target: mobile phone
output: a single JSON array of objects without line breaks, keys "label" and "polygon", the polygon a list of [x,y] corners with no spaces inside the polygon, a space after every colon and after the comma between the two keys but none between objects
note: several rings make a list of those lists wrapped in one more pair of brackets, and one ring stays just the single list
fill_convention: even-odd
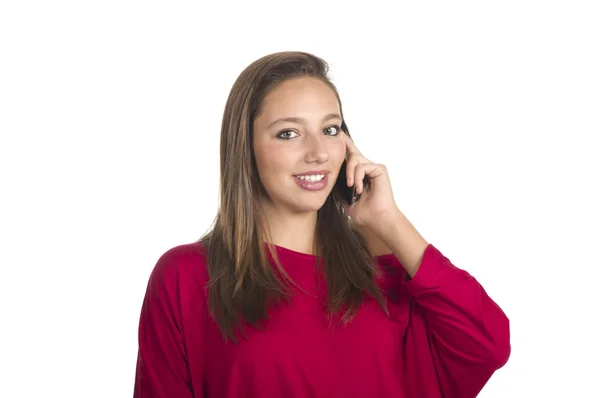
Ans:
[{"label": "mobile phone", "polygon": [[[347,153],[343,162],[336,181],[335,188],[340,196],[350,205],[352,205],[360,199],[360,195],[356,193],[356,184],[348,188],[347,181]],[[349,135],[349,130],[345,120],[341,123],[341,129],[347,134]]]},{"label": "mobile phone", "polygon": [[347,163],[345,159],[343,162],[336,181],[335,188],[340,196],[350,205],[352,205],[360,199],[360,195],[356,193],[356,184],[348,188],[347,181]]}]

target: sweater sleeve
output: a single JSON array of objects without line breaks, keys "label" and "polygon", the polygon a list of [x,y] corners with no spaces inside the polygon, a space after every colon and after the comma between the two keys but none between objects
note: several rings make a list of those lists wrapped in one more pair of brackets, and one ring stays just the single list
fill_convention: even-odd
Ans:
[{"label": "sweater sleeve", "polygon": [[419,269],[413,278],[404,284],[411,294],[415,303],[415,312],[421,313],[427,327],[432,355],[443,397],[475,397],[495,372],[507,362],[511,352],[510,341],[509,320],[501,309],[487,294],[482,286],[469,273],[456,267],[436,248],[430,244],[425,251]]},{"label": "sweater sleeve", "polygon": [[182,318],[181,299],[181,290],[186,278],[181,276],[181,264],[185,257],[185,253],[181,254],[181,249],[171,249],[161,256],[150,276],[142,306],[138,332],[139,345],[133,398],[201,398],[202,391],[194,393],[190,376],[189,363],[186,352],[186,343],[184,335],[184,322]]}]

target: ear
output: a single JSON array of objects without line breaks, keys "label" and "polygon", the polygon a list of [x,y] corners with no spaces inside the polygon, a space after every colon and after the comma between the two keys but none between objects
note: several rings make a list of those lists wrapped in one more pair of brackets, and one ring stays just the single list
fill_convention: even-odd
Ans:
[{"label": "ear", "polygon": [[333,198],[335,203],[337,207],[341,208],[344,214],[349,218],[348,213],[349,209],[349,205],[338,188],[334,188],[333,194]]}]

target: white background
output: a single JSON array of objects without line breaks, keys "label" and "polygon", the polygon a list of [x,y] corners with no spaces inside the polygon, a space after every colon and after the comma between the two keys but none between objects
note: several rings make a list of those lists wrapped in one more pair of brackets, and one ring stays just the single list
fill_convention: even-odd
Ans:
[{"label": "white background", "polygon": [[216,211],[218,188],[218,147],[221,116],[228,91],[241,70],[258,57],[280,50],[308,50],[328,60],[341,94],[349,127],[360,150],[371,160],[388,165],[399,206],[421,232],[457,265],[475,275],[511,318],[513,351],[509,363],[494,375],[480,397],[599,397],[598,290],[600,203],[600,14],[592,1],[468,1],[386,3],[371,1],[355,6],[337,2],[231,2],[83,1],[13,1],[0,4],[0,310],[0,397],[128,397],[132,395],[137,347],[137,323],[148,276],[159,256],[172,246],[195,241],[208,229]]}]

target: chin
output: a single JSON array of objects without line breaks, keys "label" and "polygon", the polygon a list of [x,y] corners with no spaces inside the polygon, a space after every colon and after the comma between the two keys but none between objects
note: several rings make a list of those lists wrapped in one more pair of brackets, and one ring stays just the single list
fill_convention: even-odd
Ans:
[{"label": "chin", "polygon": [[315,196],[315,197],[300,203],[296,202],[294,207],[296,212],[312,212],[320,210],[324,205],[326,201],[327,196],[319,197]]}]

